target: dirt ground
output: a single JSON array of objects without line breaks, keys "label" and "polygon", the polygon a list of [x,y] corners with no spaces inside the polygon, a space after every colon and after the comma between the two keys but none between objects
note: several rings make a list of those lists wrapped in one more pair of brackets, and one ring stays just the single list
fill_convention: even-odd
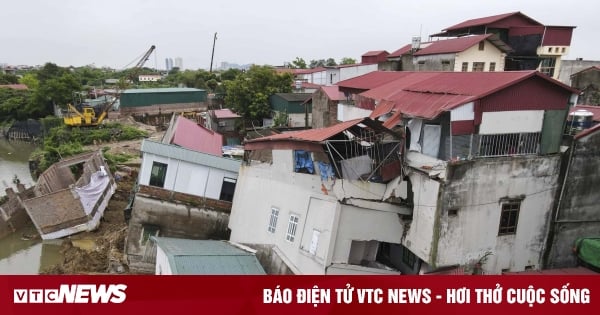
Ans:
[{"label": "dirt ground", "polygon": [[[63,262],[40,272],[42,274],[125,274],[129,273],[124,252],[125,240],[127,229],[124,213],[131,192],[136,180],[141,158],[140,150],[141,140],[97,144],[91,148],[98,149],[108,146],[110,154],[123,153],[137,157],[118,167],[119,178],[116,191],[109,202],[98,229],[91,232],[85,232],[73,235],[63,240],[60,251],[63,256]],[[162,138],[163,132],[157,132],[154,127],[138,123],[129,118],[123,118],[120,122],[136,125],[138,128],[149,131],[149,138],[158,141]]]}]

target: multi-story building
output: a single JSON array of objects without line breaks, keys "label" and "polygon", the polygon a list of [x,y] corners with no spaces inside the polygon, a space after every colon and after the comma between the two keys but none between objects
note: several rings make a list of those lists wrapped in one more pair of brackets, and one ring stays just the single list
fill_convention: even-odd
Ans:
[{"label": "multi-story building", "polygon": [[554,203],[553,199],[560,184],[560,147],[564,122],[570,105],[575,103],[578,91],[535,71],[516,72],[400,72],[391,77],[386,72],[377,72],[340,83],[340,90],[348,94],[358,93],[353,105],[371,113],[371,118],[356,118],[328,127],[249,140],[245,145],[246,159],[240,168],[239,187],[245,187],[236,192],[229,226],[232,240],[270,248],[272,255],[280,258],[292,272],[300,274],[376,273],[426,273],[453,266],[471,272],[498,273],[540,268]]}]

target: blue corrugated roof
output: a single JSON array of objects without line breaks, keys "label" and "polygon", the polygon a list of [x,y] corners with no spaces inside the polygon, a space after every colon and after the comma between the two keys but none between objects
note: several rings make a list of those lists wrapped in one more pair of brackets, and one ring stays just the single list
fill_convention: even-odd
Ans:
[{"label": "blue corrugated roof", "polygon": [[243,250],[225,241],[209,240],[199,240],[181,239],[162,237],[152,237],[159,248],[164,251],[169,260],[173,274],[220,275],[262,275],[266,274],[255,255],[254,254]]}]

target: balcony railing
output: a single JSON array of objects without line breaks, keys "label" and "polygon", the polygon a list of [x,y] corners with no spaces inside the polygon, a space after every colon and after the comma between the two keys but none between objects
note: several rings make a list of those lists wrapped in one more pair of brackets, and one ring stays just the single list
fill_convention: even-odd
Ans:
[{"label": "balcony railing", "polygon": [[539,148],[541,135],[538,131],[533,133],[516,133],[504,134],[480,135],[479,144],[478,157],[484,157],[510,156],[521,155],[539,154]]}]

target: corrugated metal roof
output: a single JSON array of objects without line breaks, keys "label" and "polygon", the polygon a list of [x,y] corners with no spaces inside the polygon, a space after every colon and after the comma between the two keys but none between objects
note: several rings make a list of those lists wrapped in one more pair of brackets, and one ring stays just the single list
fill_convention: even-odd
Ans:
[{"label": "corrugated metal roof", "polygon": [[579,92],[574,89],[535,71],[512,71],[510,72],[406,72],[404,76],[360,94],[365,97],[376,100],[387,100],[396,102],[395,108],[405,114],[411,116],[432,119],[436,117],[441,113],[455,107],[488,95],[528,78],[535,76],[551,82],[574,93]]},{"label": "corrugated metal roof", "polygon": [[366,118],[361,118],[335,124],[337,125],[321,128],[311,129],[293,132],[278,134],[246,141],[247,143],[258,142],[271,141],[290,140],[297,141],[320,142],[324,141],[343,131],[364,121]]},{"label": "corrugated metal roof", "polygon": [[166,254],[174,274],[219,275],[262,275],[266,274],[255,255],[254,254],[243,250],[225,241],[211,240],[199,240],[181,239],[161,237],[152,237],[157,244]]},{"label": "corrugated metal roof", "polygon": [[327,70],[323,67],[316,67],[318,68],[300,69],[293,69],[293,73],[297,75],[304,74],[309,74],[324,71],[326,71]]},{"label": "corrugated metal roof", "polygon": [[238,172],[242,161],[213,155],[200,152],[169,144],[165,144],[145,139],[143,139],[141,147],[141,152],[159,155],[193,163],[236,173]]},{"label": "corrugated metal roof", "polygon": [[218,110],[213,110],[212,112],[217,119],[236,118],[240,118],[241,116],[235,113],[229,109],[220,109]]},{"label": "corrugated metal roof", "polygon": [[412,44],[408,44],[404,46],[388,55],[387,58],[396,58],[406,54],[410,52],[412,48]]},{"label": "corrugated metal roof", "polygon": [[223,135],[203,127],[192,121],[182,116],[177,116],[174,128],[174,135],[171,143],[191,150],[211,154],[217,156],[222,156]]},{"label": "corrugated metal roof", "polygon": [[473,19],[468,20],[455,25],[449,27],[444,30],[447,31],[454,30],[478,26],[482,26],[496,22],[501,20],[515,15],[519,15],[531,21],[535,24],[542,25],[542,24],[529,17],[525,15],[520,12],[512,12],[508,13],[479,18]]},{"label": "corrugated metal roof", "polygon": [[480,41],[488,39],[495,46],[503,52],[513,51],[510,47],[497,38],[492,34],[487,34],[485,35],[480,35],[466,36],[458,38],[430,42],[428,46],[414,53],[414,56],[430,55],[434,54],[455,53],[464,51],[469,48],[477,45]]},{"label": "corrugated metal roof", "polygon": [[123,94],[127,94],[146,93],[163,93],[184,92],[191,92],[204,91],[206,90],[191,88],[151,88],[147,89],[129,89],[124,91]]},{"label": "corrugated metal roof", "polygon": [[363,54],[362,57],[377,56],[379,56],[381,54],[390,54],[387,51],[383,50],[379,50],[375,51],[369,51]]},{"label": "corrugated metal roof", "polygon": [[407,72],[403,71],[374,71],[366,74],[349,79],[338,82],[336,85],[343,88],[359,89],[364,90],[368,90],[380,86],[384,84],[403,77],[407,75]]},{"label": "corrugated metal roof", "polygon": [[345,98],[344,94],[343,93],[339,91],[339,87],[335,85],[331,86],[323,86],[321,87],[327,96],[330,100],[337,101],[344,100]]}]

